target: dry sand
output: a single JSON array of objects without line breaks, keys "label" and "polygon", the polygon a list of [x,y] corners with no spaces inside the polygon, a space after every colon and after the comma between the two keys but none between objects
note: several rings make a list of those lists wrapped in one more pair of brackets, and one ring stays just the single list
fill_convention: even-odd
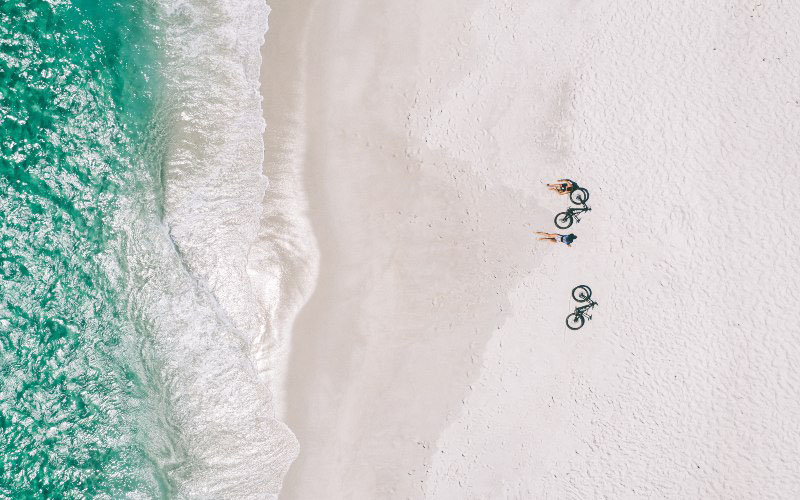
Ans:
[{"label": "dry sand", "polygon": [[[301,450],[284,483],[282,498],[392,498],[795,497],[800,495],[799,373],[792,361],[800,351],[796,315],[800,286],[792,200],[800,188],[798,177],[799,8],[789,3],[769,5],[753,2],[562,2],[444,1],[432,2],[273,0],[264,58],[267,137],[276,129],[294,146],[290,157],[304,170],[309,211],[321,254],[316,289],[294,324],[283,402],[286,422],[299,438]],[[572,229],[579,237],[572,249],[535,241],[533,230],[553,230],[552,217],[568,203],[545,189],[544,181],[572,177],[590,189],[592,212]],[[571,309],[570,289],[580,283],[590,284],[601,307],[581,333],[565,331],[564,318]]]}]

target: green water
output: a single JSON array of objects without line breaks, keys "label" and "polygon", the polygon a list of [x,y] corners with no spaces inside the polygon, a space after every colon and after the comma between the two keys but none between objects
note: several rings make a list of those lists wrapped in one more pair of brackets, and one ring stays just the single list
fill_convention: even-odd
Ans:
[{"label": "green water", "polygon": [[0,0],[0,267],[0,498],[118,498],[135,491],[146,497],[165,496],[165,481],[147,446],[157,429],[151,417],[153,393],[148,377],[148,344],[145,332],[129,318],[127,246],[131,237],[119,226],[139,200],[155,199],[161,150],[154,134],[154,111],[157,106],[157,34],[153,29],[151,6],[145,0],[116,3],[72,0]]}]

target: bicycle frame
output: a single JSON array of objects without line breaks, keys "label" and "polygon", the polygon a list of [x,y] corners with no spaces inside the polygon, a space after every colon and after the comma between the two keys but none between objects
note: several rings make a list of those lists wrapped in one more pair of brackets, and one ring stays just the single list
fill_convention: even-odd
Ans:
[{"label": "bicycle frame", "polygon": [[585,212],[591,211],[592,209],[585,204],[580,207],[570,207],[565,210],[571,216],[577,221],[579,221],[579,215]]},{"label": "bicycle frame", "polygon": [[591,319],[591,316],[587,312],[597,305],[597,302],[590,299],[589,302],[583,305],[576,307],[574,313],[578,315],[585,316]]}]

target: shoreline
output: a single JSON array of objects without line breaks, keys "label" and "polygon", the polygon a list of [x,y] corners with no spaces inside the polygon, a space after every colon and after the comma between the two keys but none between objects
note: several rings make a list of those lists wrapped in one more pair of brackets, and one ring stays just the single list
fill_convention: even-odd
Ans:
[{"label": "shoreline", "polygon": [[[451,88],[469,73],[454,64],[441,65],[430,45],[444,44],[451,51],[459,51],[458,33],[475,12],[479,2],[429,7],[396,7],[389,2],[371,3],[353,2],[335,7],[312,3],[294,4],[288,13],[280,1],[272,1],[271,25],[307,19],[305,107],[306,125],[305,183],[310,215],[320,251],[320,267],[316,289],[294,324],[287,377],[286,422],[300,441],[300,454],[285,478],[281,498],[419,496],[427,478],[439,436],[463,408],[463,401],[480,372],[485,345],[510,315],[508,291],[518,286],[531,286],[530,275],[552,249],[536,245],[530,234],[539,199],[533,190],[507,186],[467,159],[428,147],[421,122],[436,116],[421,108],[416,82],[420,71],[431,71],[432,84]],[[421,11],[429,16],[419,32],[407,33]],[[495,153],[486,139],[479,155],[486,159]],[[496,119],[490,109],[472,110],[487,120]],[[435,91],[439,105],[446,105],[447,96]],[[450,116],[461,121],[469,117],[457,110]],[[314,10],[312,15],[303,15],[302,8]]]},{"label": "shoreline", "polygon": [[[260,223],[258,242],[248,259],[248,272],[265,311],[265,321],[260,335],[253,343],[253,353],[258,370],[269,385],[274,401],[276,419],[285,420],[285,379],[291,348],[291,329],[297,315],[316,286],[319,252],[308,212],[308,200],[304,173],[306,132],[304,112],[305,98],[303,93],[306,25],[301,17],[271,10],[268,20],[269,26],[261,50],[260,88],[263,115],[266,125],[263,135],[264,147],[263,175],[269,180],[262,201],[263,211]],[[289,9],[302,9],[301,5],[293,4]]]}]

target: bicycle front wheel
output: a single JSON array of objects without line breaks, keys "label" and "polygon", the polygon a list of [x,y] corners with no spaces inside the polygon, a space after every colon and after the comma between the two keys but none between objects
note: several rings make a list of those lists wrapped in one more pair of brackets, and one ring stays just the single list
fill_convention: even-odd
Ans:
[{"label": "bicycle front wheel", "polygon": [[554,222],[557,227],[561,229],[566,229],[570,227],[573,223],[573,217],[571,213],[567,212],[563,212],[556,215]]},{"label": "bicycle front wheel", "polygon": [[570,198],[572,202],[579,205],[583,205],[588,201],[589,197],[589,192],[584,188],[580,188],[573,190],[570,194]]},{"label": "bicycle front wheel", "polygon": [[585,322],[584,316],[575,312],[567,316],[566,320],[566,324],[569,329],[573,330],[577,330],[581,328]]},{"label": "bicycle front wheel", "polygon": [[589,300],[591,296],[592,292],[590,288],[586,285],[580,285],[575,287],[572,291],[572,298],[578,302],[585,302]]}]

